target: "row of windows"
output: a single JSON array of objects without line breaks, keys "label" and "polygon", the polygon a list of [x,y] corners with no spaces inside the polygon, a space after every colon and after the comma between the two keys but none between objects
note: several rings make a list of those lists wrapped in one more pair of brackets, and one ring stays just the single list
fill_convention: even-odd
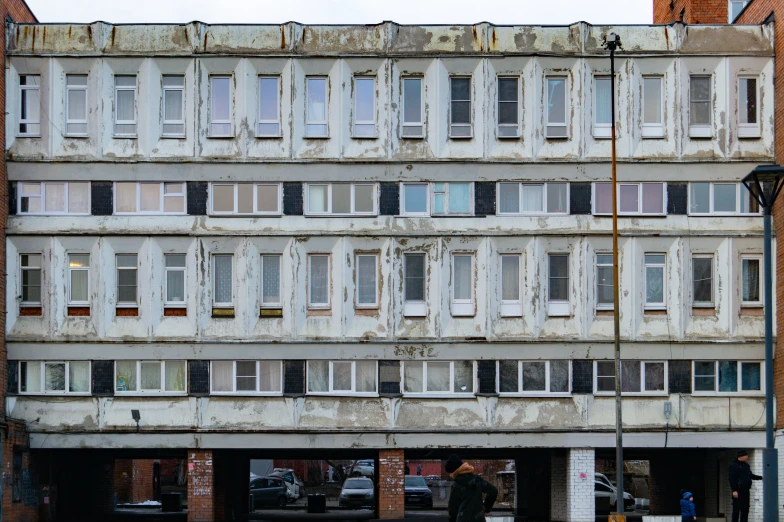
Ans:
[{"label": "row of windows", "polygon": [[[409,217],[474,215],[475,187],[473,182],[402,182],[400,186],[399,215]],[[305,183],[303,199],[305,216],[377,216],[379,212],[379,188],[377,183],[315,183]],[[185,215],[187,208],[187,188],[184,182],[115,182],[114,187],[114,215]],[[283,211],[283,188],[281,183],[232,183],[212,182],[209,189],[209,213],[216,216],[229,215],[257,215],[280,216]],[[569,183],[559,182],[528,183],[524,182],[497,182],[497,216],[569,214]],[[90,215],[90,183],[72,182],[20,182],[17,196],[19,213],[48,215],[57,214]],[[689,214],[694,216],[707,215],[759,215],[760,206],[743,184],[732,182],[691,182],[689,190]],[[667,184],[663,182],[620,182],[617,187],[619,215],[667,216]],[[596,181],[592,186],[592,214],[597,215],[612,215],[612,184]]]},{"label": "row of windows", "polygon": [[[545,137],[551,139],[568,139],[571,114],[569,76],[545,76],[544,87]],[[448,118],[449,138],[470,139],[474,135],[473,80],[471,76],[451,76],[449,80],[449,103]],[[522,125],[522,83],[519,76],[502,76],[497,78],[497,135],[498,139],[519,138]],[[229,75],[212,75],[209,80],[209,137],[230,137],[234,135],[233,77]],[[305,136],[309,138],[329,138],[330,82],[328,76],[308,76],[305,82]],[[352,137],[358,139],[377,138],[376,76],[354,76],[353,83]],[[709,75],[692,75],[689,84],[689,135],[694,138],[711,138],[713,134],[713,77]],[[114,75],[114,137],[134,139],[137,135],[137,100],[138,82],[136,75]],[[186,136],[185,113],[185,77],[181,75],[163,75],[161,106],[163,138],[182,138]],[[279,76],[259,76],[258,81],[258,109],[257,138],[278,138],[282,136],[281,102],[282,92]],[[641,105],[642,138],[664,138],[666,98],[664,76],[643,76]],[[411,76],[402,78],[401,138],[425,138],[424,76]],[[65,135],[73,137],[88,137],[88,75],[67,75]],[[742,138],[760,137],[759,76],[737,77],[738,115],[738,136]],[[41,112],[40,75],[23,75],[19,76],[19,136],[39,136]],[[610,138],[612,133],[611,82],[610,76],[595,76],[593,80],[593,137]]]},{"label": "row of windows", "polygon": [[[477,277],[475,252],[452,252],[449,275],[452,316],[474,316],[476,311],[476,282]],[[428,303],[435,300],[428,295],[428,261],[426,253],[404,253],[402,257],[404,316],[427,316]],[[501,316],[523,316],[523,253],[500,253],[498,257],[500,276],[498,280]],[[547,286],[548,312],[549,316],[568,316],[572,313],[570,285],[570,255],[565,253],[549,253],[545,282]],[[380,305],[380,252],[356,251],[354,267],[355,292],[354,303],[356,308],[378,309]],[[307,255],[307,301],[309,309],[330,309],[332,305],[332,255],[314,253]],[[644,257],[644,307],[648,310],[667,310],[667,253],[645,252]],[[713,254],[694,254],[691,261],[692,305],[697,307],[715,308],[715,259]],[[234,254],[212,254],[212,278],[213,308],[234,308],[235,281]],[[186,307],[186,254],[164,254],[164,305],[171,307]],[[90,306],[90,255],[82,253],[69,253],[68,258],[68,304],[74,306]],[[260,259],[261,276],[260,301],[262,308],[282,309],[281,274],[282,254],[261,254]],[[138,307],[138,256],[134,254],[116,254],[117,303],[118,307]],[[20,259],[21,302],[23,306],[40,306],[42,283],[42,254],[21,254]],[[741,307],[762,307],[761,256],[745,254],[741,256]],[[596,310],[613,310],[613,257],[611,253],[598,252],[594,255]]]},{"label": "row of windows", "polygon": [[[306,368],[306,392],[310,395],[344,395],[375,396],[379,394],[378,380],[401,379],[403,396],[441,396],[470,397],[475,395],[478,387],[477,363],[473,361],[404,361],[400,363],[399,377],[386,371],[380,378],[378,361],[373,360],[308,360]],[[572,361],[559,360],[496,360],[496,392],[501,395],[520,396],[569,396],[572,392]],[[210,366],[210,393],[214,395],[234,394],[245,395],[279,395],[283,393],[283,362],[278,360],[214,360]],[[114,394],[187,394],[186,360],[147,361],[119,360],[114,363]],[[23,394],[91,394],[90,361],[21,361],[19,365],[19,392]],[[761,394],[763,387],[762,363],[757,361],[692,361],[692,394]],[[668,395],[668,361],[621,360],[621,392],[626,395]],[[611,395],[615,393],[615,362],[607,360],[593,361],[593,393],[597,395]]]}]

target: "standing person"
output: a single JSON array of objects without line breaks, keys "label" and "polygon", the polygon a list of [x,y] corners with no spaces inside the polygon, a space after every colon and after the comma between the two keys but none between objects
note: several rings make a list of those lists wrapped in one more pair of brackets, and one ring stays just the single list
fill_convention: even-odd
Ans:
[{"label": "standing person", "polygon": [[693,495],[688,491],[683,493],[680,503],[681,510],[682,522],[693,522],[697,520],[696,513],[696,508],[694,502]]},{"label": "standing person", "polygon": [[417,466],[417,475],[420,476],[422,475],[422,470],[423,468],[421,463],[420,462]]},{"label": "standing person", "polygon": [[750,503],[750,491],[753,480],[762,480],[763,477],[753,474],[747,462],[748,458],[748,454],[744,449],[737,452],[737,460],[732,463],[729,468],[729,480],[732,492],[732,503],[733,509],[731,522],[748,522]]},{"label": "standing person", "polygon": [[[496,488],[480,477],[474,474],[474,468],[460,459],[456,454],[451,454],[445,464],[445,468],[454,482],[451,489],[448,505],[449,522],[486,522],[485,515],[490,512],[497,497],[498,492]],[[483,493],[485,497],[483,502]]]}]

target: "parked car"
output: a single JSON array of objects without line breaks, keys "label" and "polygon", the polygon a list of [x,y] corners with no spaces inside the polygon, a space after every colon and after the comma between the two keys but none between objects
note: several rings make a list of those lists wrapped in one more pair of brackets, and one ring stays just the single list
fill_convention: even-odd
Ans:
[{"label": "parked car", "polygon": [[355,477],[346,480],[341,491],[338,502],[339,507],[344,508],[374,508],[375,504],[374,484],[371,479],[363,477]]},{"label": "parked car", "polygon": [[[601,480],[597,479],[595,481],[595,507],[597,514],[606,514],[616,509],[617,489],[613,486],[608,484]],[[634,510],[636,502],[633,496],[629,492],[624,492],[624,509],[627,511]]]},{"label": "parked car", "polygon": [[359,476],[370,477],[370,478],[374,477],[375,471],[374,467],[376,463],[372,460],[357,460],[349,467],[348,472],[348,476],[353,477]]},{"label": "parked car", "polygon": [[250,494],[253,499],[254,507],[267,506],[272,506],[285,507],[288,501],[288,489],[284,480],[280,477],[257,477],[250,480]]},{"label": "parked car", "polygon": [[296,501],[301,495],[300,486],[301,482],[292,469],[275,468],[269,476],[278,477],[284,480],[288,491],[288,500],[291,502]]},{"label": "parked car", "polygon": [[429,509],[433,507],[433,496],[432,492],[428,487],[423,476],[419,476],[405,475],[404,504],[407,507],[413,507],[415,506]]}]

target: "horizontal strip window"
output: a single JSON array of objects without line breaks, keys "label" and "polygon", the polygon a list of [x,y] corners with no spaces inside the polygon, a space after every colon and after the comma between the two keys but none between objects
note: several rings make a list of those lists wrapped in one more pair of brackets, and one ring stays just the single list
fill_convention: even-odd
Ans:
[{"label": "horizontal strip window", "polygon": [[474,395],[476,376],[475,361],[404,361],[401,367],[402,376],[404,387],[404,396],[443,396],[470,397]]},{"label": "horizontal strip window", "polygon": [[743,361],[718,360],[714,361],[693,361],[693,395],[762,395],[764,388],[764,364],[760,361]]},{"label": "horizontal strip window", "polygon": [[354,361],[342,361],[312,360],[307,362],[307,394],[312,395],[341,395],[376,396],[378,392],[377,384],[378,366],[377,361],[358,360]]},{"label": "horizontal strip window", "polygon": [[523,183],[512,183],[504,182],[497,185],[498,215],[529,215],[552,214],[567,214],[569,210],[569,183],[541,183],[537,184]]},{"label": "horizontal strip window", "polygon": [[214,215],[280,215],[282,207],[282,185],[278,183],[212,183],[210,189],[210,212]]},{"label": "horizontal strip window", "polygon": [[211,361],[211,394],[216,395],[278,395],[282,394],[282,361],[276,360],[267,360],[261,361],[243,360],[231,361]]},{"label": "horizontal strip window", "polygon": [[90,395],[91,374],[89,361],[21,361],[19,365],[19,394],[81,395]]},{"label": "horizontal strip window", "polygon": [[364,215],[375,216],[378,212],[376,184],[372,183],[367,184],[335,183],[307,183],[305,193],[306,215]]},{"label": "horizontal strip window", "polygon": [[[668,382],[667,374],[668,366],[666,361],[655,361],[621,360],[621,390],[623,395],[666,395]],[[594,395],[615,395],[615,361],[594,361]]]},{"label": "horizontal strip window", "polygon": [[512,360],[510,361],[498,361],[497,366],[498,375],[497,379],[498,385],[498,392],[502,395],[557,395],[566,396],[570,394],[571,370],[570,360],[520,361]]},{"label": "horizontal strip window", "polygon": [[[617,192],[618,215],[666,215],[666,183],[618,183]],[[593,183],[593,215],[612,215],[612,183]]]},{"label": "horizontal strip window", "polygon": [[115,393],[120,394],[186,394],[186,361],[182,360],[152,361],[135,361],[117,360],[115,364]]},{"label": "horizontal strip window", "polygon": [[154,215],[167,214],[186,214],[186,184],[182,182],[115,182],[115,214],[119,215],[144,214]]},{"label": "horizontal strip window", "polygon": [[694,216],[701,215],[761,215],[761,209],[757,201],[742,183],[691,182],[689,190],[689,214]]},{"label": "horizontal strip window", "polygon": [[18,204],[19,214],[32,215],[57,215],[61,214],[82,215],[90,215],[90,182],[19,182],[18,187]]},{"label": "horizontal strip window", "polygon": [[457,215],[468,216],[474,215],[474,187],[472,182],[439,182],[437,183],[403,183],[401,187],[401,215],[412,217],[439,216]]}]

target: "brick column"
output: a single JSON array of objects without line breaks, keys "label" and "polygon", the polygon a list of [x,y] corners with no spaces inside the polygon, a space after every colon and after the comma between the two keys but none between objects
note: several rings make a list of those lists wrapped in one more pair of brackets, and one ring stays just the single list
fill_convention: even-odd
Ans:
[{"label": "brick column", "polygon": [[595,451],[591,449],[570,449],[566,461],[566,521],[571,522],[595,522],[595,498],[594,485],[595,463]]},{"label": "brick column", "polygon": [[557,450],[553,450],[551,457],[551,462],[550,487],[551,491],[550,500],[550,518],[552,521],[563,522],[567,521],[567,485],[566,474],[567,468],[566,455]]},{"label": "brick column", "polygon": [[187,484],[188,522],[210,522],[214,520],[214,495],[213,454],[212,450],[189,450],[187,464]]},{"label": "brick column", "polygon": [[378,514],[380,519],[387,519],[404,518],[404,478],[405,474],[404,467],[405,463],[403,450],[379,450],[378,479]]},{"label": "brick column", "polygon": [[[750,493],[750,501],[749,520],[763,520],[763,487],[761,481],[753,481]],[[751,469],[752,473],[762,476],[763,472],[763,451],[760,449],[749,450],[749,458],[748,463]]]}]

